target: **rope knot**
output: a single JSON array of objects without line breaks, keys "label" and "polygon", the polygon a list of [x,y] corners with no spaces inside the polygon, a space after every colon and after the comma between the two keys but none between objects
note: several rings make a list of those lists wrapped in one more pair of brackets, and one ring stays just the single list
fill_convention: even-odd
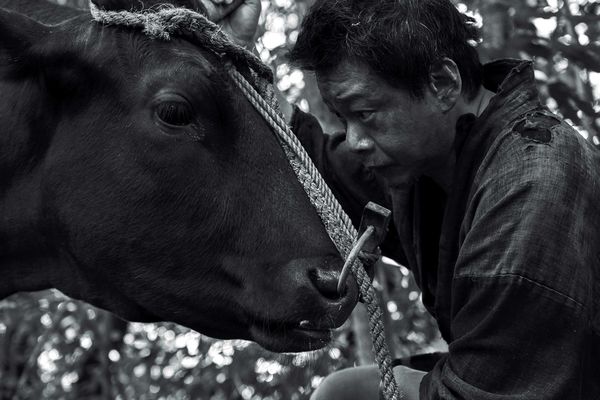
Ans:
[{"label": "rope knot", "polygon": [[99,9],[94,3],[90,1],[90,11],[94,20],[106,25],[117,25],[133,27],[141,27],[147,36],[154,39],[170,40],[172,34],[180,32],[193,32],[197,30],[202,26],[207,26],[214,31],[219,29],[215,29],[216,25],[208,20],[205,16],[192,10],[165,5],[158,10],[143,10],[138,12],[103,10]]},{"label": "rope knot", "polygon": [[158,13],[146,13],[142,14],[144,20],[143,25],[144,27],[143,32],[150,37],[155,38],[166,40],[170,40],[170,32],[168,24],[167,25],[165,19],[159,11]]},{"label": "rope knot", "polygon": [[110,25],[125,26],[133,28],[141,28],[144,34],[153,39],[170,40],[173,35],[180,34],[193,42],[205,46],[220,57],[224,54],[233,60],[236,65],[242,64],[257,72],[260,78],[272,82],[273,78],[272,70],[255,55],[246,49],[232,42],[218,25],[208,19],[205,15],[189,9],[165,4],[159,9],[152,9],[137,11],[124,11],[104,10],[99,8],[90,0],[89,5],[93,20],[104,25]]}]

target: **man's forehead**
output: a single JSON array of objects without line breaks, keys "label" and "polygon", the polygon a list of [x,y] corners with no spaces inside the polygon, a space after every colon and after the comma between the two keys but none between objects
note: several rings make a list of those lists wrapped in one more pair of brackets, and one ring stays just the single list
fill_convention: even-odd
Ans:
[{"label": "man's forehead", "polygon": [[358,97],[363,97],[373,94],[375,90],[385,82],[380,78],[365,64],[354,62],[340,62],[337,66],[326,71],[316,71],[316,77],[317,83],[322,94],[333,100],[340,101],[348,101]]}]

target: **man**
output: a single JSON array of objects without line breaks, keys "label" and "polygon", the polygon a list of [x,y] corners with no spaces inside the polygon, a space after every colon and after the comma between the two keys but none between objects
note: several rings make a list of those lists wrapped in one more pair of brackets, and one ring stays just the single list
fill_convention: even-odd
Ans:
[{"label": "man", "polygon": [[[478,39],[470,20],[458,12],[449,0],[318,0],[305,17],[291,60],[315,74],[323,99],[345,124],[346,134],[324,136],[314,118],[295,109],[291,119],[292,126],[348,212],[356,217],[369,198],[392,208],[395,226],[381,250],[411,268],[423,293],[424,304],[436,319],[444,338],[449,344],[449,352],[426,374],[403,367],[394,370],[399,384],[411,399],[600,399],[600,379],[595,366],[600,362],[600,196],[600,153],[570,127],[539,103],[531,62],[504,59],[481,67],[473,42]],[[313,395],[313,399],[377,399],[377,373],[371,368],[342,370],[326,379]],[[233,32],[248,32],[249,9],[256,13],[258,2],[247,1],[227,19]]]}]

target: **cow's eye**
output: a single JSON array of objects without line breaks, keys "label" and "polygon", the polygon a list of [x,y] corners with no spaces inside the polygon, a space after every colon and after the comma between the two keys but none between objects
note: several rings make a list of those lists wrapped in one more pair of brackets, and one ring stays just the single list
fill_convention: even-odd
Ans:
[{"label": "cow's eye", "polygon": [[159,119],[166,124],[178,127],[186,126],[192,123],[193,119],[193,113],[190,104],[184,101],[163,101],[156,105],[156,114]]}]

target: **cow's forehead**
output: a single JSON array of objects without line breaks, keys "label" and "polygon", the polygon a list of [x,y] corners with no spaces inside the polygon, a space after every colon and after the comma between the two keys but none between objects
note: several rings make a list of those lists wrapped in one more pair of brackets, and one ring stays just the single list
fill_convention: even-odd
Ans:
[{"label": "cow's forehead", "polygon": [[220,63],[212,53],[194,44],[182,40],[178,45],[168,46],[167,51],[172,57],[174,61],[194,66],[207,72],[210,72],[219,67]]},{"label": "cow's forehead", "polygon": [[106,65],[116,74],[134,75],[139,77],[150,71],[162,70],[185,75],[189,74],[206,76],[208,78],[213,72],[221,67],[217,57],[207,49],[180,37],[174,37],[168,41],[153,39],[145,35],[141,30],[110,26],[104,26],[94,23],[85,27],[81,27],[76,34],[76,52],[82,54],[86,58],[93,58],[93,62]]},{"label": "cow's forehead", "polygon": [[218,28],[216,32],[206,32],[200,28],[196,31],[185,30],[176,34],[172,33],[166,38],[151,37],[142,26],[132,26],[120,24],[105,24],[85,19],[81,16],[74,21],[80,31],[75,42],[80,45],[72,54],[85,63],[91,62],[92,67],[108,78],[116,78],[117,82],[126,79],[147,77],[149,71],[155,75],[159,72],[168,75],[169,70],[186,73],[191,73],[194,78],[199,75],[206,78],[210,81],[214,79],[223,79],[227,74],[230,64],[241,64],[244,70],[254,71],[258,77],[272,80],[272,72],[260,59],[248,51],[230,42]]},{"label": "cow's forehead", "polygon": [[170,83],[177,83],[184,89],[193,83],[196,88],[213,91],[216,77],[222,75],[215,73],[222,69],[221,62],[211,53],[183,39],[173,39],[167,42],[158,42],[152,39],[141,38],[148,48],[144,51],[137,51],[133,55],[138,63],[138,71],[142,71],[143,79],[150,85],[153,81],[161,86]]}]

